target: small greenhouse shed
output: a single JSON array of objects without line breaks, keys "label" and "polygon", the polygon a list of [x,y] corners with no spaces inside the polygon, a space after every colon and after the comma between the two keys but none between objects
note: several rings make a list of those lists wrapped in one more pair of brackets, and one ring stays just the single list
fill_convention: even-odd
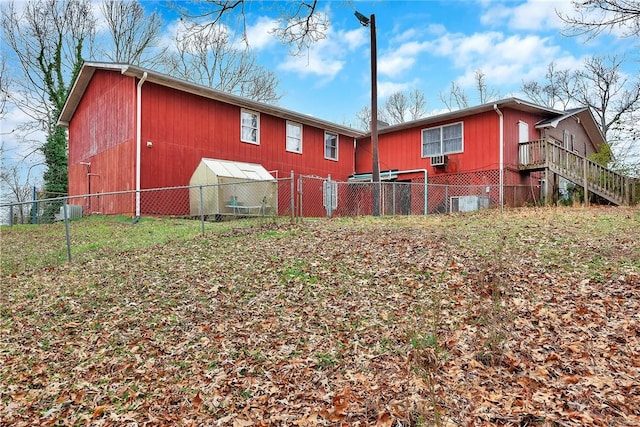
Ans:
[{"label": "small greenhouse shed", "polygon": [[273,214],[277,203],[277,182],[271,174],[260,164],[204,158],[202,158],[190,180],[190,215],[195,216],[206,215],[204,216],[239,215],[245,216]]}]

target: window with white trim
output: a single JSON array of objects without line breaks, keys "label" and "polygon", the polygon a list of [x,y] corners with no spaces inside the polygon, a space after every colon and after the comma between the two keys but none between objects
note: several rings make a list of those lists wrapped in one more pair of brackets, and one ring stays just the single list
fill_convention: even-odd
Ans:
[{"label": "window with white trim", "polygon": [[297,153],[302,153],[302,124],[286,121],[286,151]]},{"label": "window with white trim", "polygon": [[463,152],[463,122],[451,124],[422,130],[422,157],[431,157],[454,153],[459,153]]},{"label": "window with white trim", "polygon": [[325,141],[324,150],[325,156],[324,154],[325,159],[333,160],[338,161],[338,135],[330,132],[325,132]]},{"label": "window with white trim", "polygon": [[254,144],[259,145],[259,113],[247,110],[241,110],[241,141]]}]

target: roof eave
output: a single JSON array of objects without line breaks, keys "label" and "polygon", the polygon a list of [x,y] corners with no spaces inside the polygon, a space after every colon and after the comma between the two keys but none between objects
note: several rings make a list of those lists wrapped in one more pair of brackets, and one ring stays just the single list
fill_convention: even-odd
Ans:
[{"label": "roof eave", "polygon": [[[499,108],[511,106],[515,108],[527,111],[533,111],[542,112],[546,114],[561,114],[561,112],[550,108],[539,106],[529,102],[516,98],[512,97],[459,110],[452,111],[419,119],[412,121],[389,126],[378,130],[378,134],[383,134],[423,126],[427,126],[432,123],[450,121],[480,113],[489,111],[493,111],[496,106]],[[371,133],[367,133],[362,137],[369,137]]]},{"label": "roof eave", "polygon": [[95,71],[99,69],[118,70],[124,75],[140,79],[147,72],[147,81],[164,86],[212,99],[289,120],[298,122],[355,138],[362,136],[364,132],[327,121],[268,104],[259,102],[197,84],[178,79],[165,74],[159,73],[133,65],[92,62],[85,62],[69,94],[58,121],[58,125],[68,127],[72,117]]},{"label": "roof eave", "polygon": [[64,104],[57,122],[57,126],[68,127],[75,111],[80,102],[89,83],[94,74],[97,69],[107,69],[120,70],[122,71],[125,66],[122,64],[115,64],[91,62],[84,62],[80,71],[74,83]]}]

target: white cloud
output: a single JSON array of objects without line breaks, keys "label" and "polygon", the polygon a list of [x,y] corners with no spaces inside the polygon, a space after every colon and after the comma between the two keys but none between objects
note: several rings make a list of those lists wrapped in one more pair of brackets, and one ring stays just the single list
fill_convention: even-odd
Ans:
[{"label": "white cloud", "polygon": [[543,77],[549,62],[554,61],[563,68],[574,69],[580,66],[582,59],[565,52],[549,38],[535,35],[507,35],[503,33],[494,31],[468,35],[457,33],[449,33],[431,43],[432,47],[431,53],[449,59],[455,68],[464,71],[457,81],[462,87],[470,87],[475,83],[474,76],[476,70],[482,70],[488,83],[495,86],[512,85],[518,85],[524,80],[538,79]]},{"label": "white cloud", "polygon": [[377,86],[379,102],[385,98],[397,92],[405,91],[415,87],[415,82],[396,82],[385,81],[379,82]]},{"label": "white cloud", "polygon": [[[249,25],[246,29],[246,37],[249,47],[254,50],[262,50],[277,43],[278,41],[272,31],[278,26],[278,22],[274,19],[263,16],[264,17],[259,17],[253,25]],[[240,48],[244,48],[244,43],[245,42],[239,42],[243,44]]]},{"label": "white cloud", "polygon": [[566,14],[572,10],[572,5],[569,0],[553,1],[527,0],[526,2],[515,5],[512,3],[486,3],[488,9],[481,15],[480,20],[482,24],[486,25],[504,27],[505,25],[512,30],[530,30],[534,31],[555,30],[565,27],[557,13]]},{"label": "white cloud", "polygon": [[326,38],[315,43],[309,48],[306,55],[298,56],[287,56],[285,60],[277,67],[281,70],[299,73],[305,75],[314,75],[323,77],[328,81],[332,79],[341,71],[344,66],[346,57],[349,52],[354,52],[366,42],[365,29],[356,29],[358,30],[331,32],[328,33]]},{"label": "white cloud", "polygon": [[186,29],[184,23],[181,19],[177,19],[173,21],[168,23],[165,28],[160,37],[159,46],[166,46],[170,52],[175,52],[176,48],[175,43],[175,37],[184,33]]},{"label": "white cloud", "polygon": [[431,44],[427,42],[421,42],[411,41],[406,43],[405,43],[381,56],[378,61],[378,70],[380,74],[392,77],[396,77],[413,67],[420,54],[428,50],[431,46]]},{"label": "white cloud", "polygon": [[346,46],[349,51],[355,51],[367,42],[367,38],[366,34],[367,32],[362,29],[356,29],[349,31],[341,31],[338,33],[341,40],[345,42]]}]

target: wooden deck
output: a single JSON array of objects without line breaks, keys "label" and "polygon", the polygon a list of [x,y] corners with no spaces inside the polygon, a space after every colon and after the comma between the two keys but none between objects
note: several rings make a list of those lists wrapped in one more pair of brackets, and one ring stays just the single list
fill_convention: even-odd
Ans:
[{"label": "wooden deck", "polygon": [[626,176],[604,167],[578,154],[566,149],[552,140],[544,139],[519,144],[519,167],[521,171],[549,171],[575,183],[617,205],[631,205],[636,199],[638,180]]}]

